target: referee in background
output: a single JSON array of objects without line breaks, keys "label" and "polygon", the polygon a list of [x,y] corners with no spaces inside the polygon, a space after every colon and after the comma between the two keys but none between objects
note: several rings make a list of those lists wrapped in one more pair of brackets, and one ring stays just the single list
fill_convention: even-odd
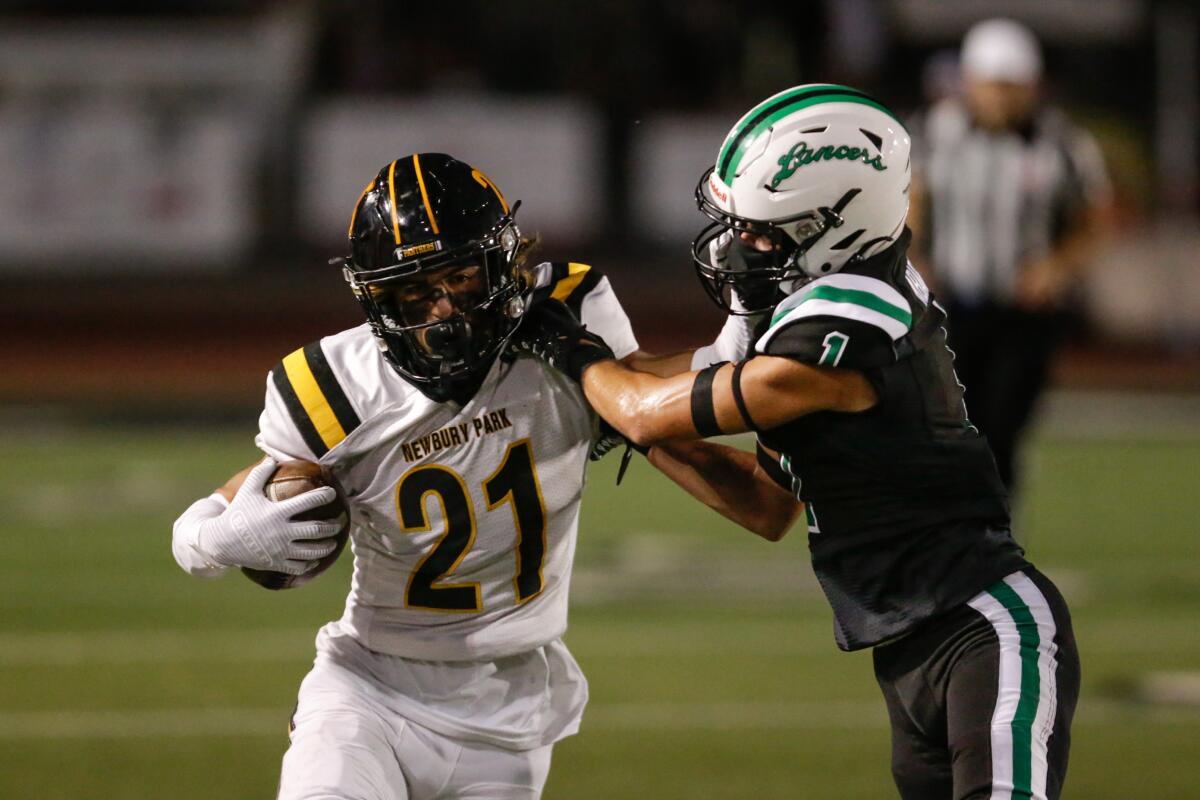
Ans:
[{"label": "referee in background", "polygon": [[949,342],[956,355],[955,368],[965,388],[969,418],[989,439],[1002,478],[1012,493],[1015,487],[1014,456],[1020,435],[1047,380],[1048,367],[1062,330],[1064,302],[1100,237],[1112,193],[1100,151],[1089,134],[1071,124],[1062,111],[1039,102],[1042,60],[1038,42],[1028,29],[1012,20],[994,19],[977,24],[964,37],[960,55],[962,95],[936,102],[915,123],[911,225],[915,232],[916,259],[949,307]]}]

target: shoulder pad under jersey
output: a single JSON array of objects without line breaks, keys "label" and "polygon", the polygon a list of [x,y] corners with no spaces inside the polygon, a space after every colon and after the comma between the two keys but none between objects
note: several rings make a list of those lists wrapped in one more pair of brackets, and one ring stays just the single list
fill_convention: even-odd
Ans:
[{"label": "shoulder pad under jersey", "polygon": [[260,420],[259,447],[274,457],[319,460],[360,426],[364,416],[363,397],[354,398],[355,388],[345,367],[348,360],[356,363],[355,380],[359,381],[377,371],[381,362],[365,325],[315,342],[293,351],[271,370],[267,382],[266,404]]},{"label": "shoulder pad under jersey", "polygon": [[619,360],[639,349],[630,322],[607,277],[589,265],[573,262],[543,262],[533,269],[534,288],[531,299],[532,304],[551,298],[564,302],[587,328],[603,337]]},{"label": "shoulder pad under jersey", "polygon": [[553,298],[566,304],[579,317],[583,298],[596,287],[604,276],[589,265],[575,262],[544,262],[533,268],[534,286],[532,301],[536,303],[547,298]]},{"label": "shoulder pad under jersey", "polygon": [[908,335],[913,323],[913,307],[898,290],[878,278],[849,274],[835,274],[816,279],[785,299],[774,309],[770,326],[755,344],[756,353],[790,357],[806,363],[855,369],[864,369],[886,365],[896,360],[896,343]]}]

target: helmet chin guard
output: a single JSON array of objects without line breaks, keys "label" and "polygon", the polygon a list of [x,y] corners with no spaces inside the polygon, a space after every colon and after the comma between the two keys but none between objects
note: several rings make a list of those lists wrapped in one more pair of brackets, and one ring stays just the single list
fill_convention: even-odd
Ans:
[{"label": "helmet chin guard", "polygon": [[[695,193],[699,209],[713,221],[701,231],[692,246],[693,262],[701,282],[712,300],[733,315],[750,315],[767,311],[775,305],[781,294],[786,296],[814,277],[808,267],[807,253],[826,235],[844,225],[843,211],[860,192],[859,188],[848,189],[832,207],[823,207],[778,220],[760,221],[737,216],[723,210],[709,198],[705,191],[715,168],[710,168],[701,178]],[[727,233],[733,233],[733,238],[725,265],[712,263],[712,242]],[[741,238],[743,234],[753,237],[767,237],[771,249],[763,251],[745,244]],[[734,291],[740,303],[733,302]]]}]

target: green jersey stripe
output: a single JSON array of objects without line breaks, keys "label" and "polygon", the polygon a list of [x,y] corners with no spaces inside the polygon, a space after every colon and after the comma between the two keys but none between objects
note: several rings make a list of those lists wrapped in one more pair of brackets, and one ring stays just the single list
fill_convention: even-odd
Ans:
[{"label": "green jersey stripe", "polygon": [[1030,609],[1013,588],[1002,580],[987,589],[988,593],[1008,611],[1018,631],[1021,668],[1020,693],[1015,714],[1011,723],[1013,787],[1012,797],[1032,798],[1032,766],[1033,725],[1037,712],[1041,687],[1041,680],[1038,666],[1040,638],[1037,624]]},{"label": "green jersey stripe", "polygon": [[810,300],[820,299],[857,305],[876,311],[892,318],[908,327],[912,326],[912,314],[907,310],[890,303],[869,291],[839,288],[832,286],[819,284],[806,291],[799,303],[778,312],[771,322],[772,327],[795,309]]},{"label": "green jersey stripe", "polygon": [[825,317],[857,322],[877,328],[894,342],[906,335],[909,330],[902,322],[872,309],[853,303],[842,303],[821,299],[815,299],[811,302],[804,303],[793,309],[775,325],[769,328],[755,344],[757,352],[767,352],[773,340],[784,331],[808,319]]}]

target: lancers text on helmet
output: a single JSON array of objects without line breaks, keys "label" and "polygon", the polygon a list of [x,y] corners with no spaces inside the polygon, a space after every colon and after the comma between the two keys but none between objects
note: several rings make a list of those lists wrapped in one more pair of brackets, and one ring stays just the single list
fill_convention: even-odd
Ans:
[{"label": "lancers text on helmet", "polygon": [[845,160],[854,161],[859,160],[881,172],[888,168],[883,164],[881,154],[870,158],[868,149],[844,145],[826,145],[815,149],[809,148],[803,140],[792,147],[778,162],[781,168],[772,178],[770,189],[776,188],[780,182],[792,176],[799,168],[818,161]]}]

